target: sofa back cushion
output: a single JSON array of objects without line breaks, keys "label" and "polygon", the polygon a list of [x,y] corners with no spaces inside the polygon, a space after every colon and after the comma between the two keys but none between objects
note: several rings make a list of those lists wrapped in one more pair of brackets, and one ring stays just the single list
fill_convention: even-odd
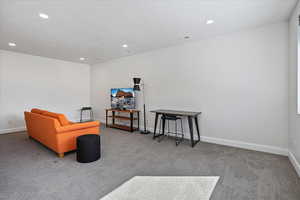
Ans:
[{"label": "sofa back cushion", "polygon": [[66,118],[64,114],[58,114],[59,116],[59,122],[60,122],[62,126],[69,125],[70,125],[70,123],[67,118]]},{"label": "sofa back cushion", "polygon": [[56,118],[60,123],[61,126],[69,125],[70,124],[69,122],[63,114],[55,113],[46,111],[41,114],[49,117],[51,117]]},{"label": "sofa back cushion", "polygon": [[33,113],[39,114],[43,114],[44,112],[48,112],[47,111],[35,108],[34,108],[30,111]]}]

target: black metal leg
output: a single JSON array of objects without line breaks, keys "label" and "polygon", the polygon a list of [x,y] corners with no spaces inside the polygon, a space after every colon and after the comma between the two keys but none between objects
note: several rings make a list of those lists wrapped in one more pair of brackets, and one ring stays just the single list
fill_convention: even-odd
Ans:
[{"label": "black metal leg", "polygon": [[133,131],[133,113],[131,111],[130,116],[130,129],[132,133]]},{"label": "black metal leg", "polygon": [[164,135],[165,131],[165,121],[166,123],[165,118],[164,116],[162,119],[162,135]]},{"label": "black metal leg", "polygon": [[170,130],[170,122],[171,121],[167,120],[167,127],[168,129],[167,136],[169,136]]},{"label": "black metal leg", "polygon": [[196,115],[195,120],[195,124],[198,136],[198,141],[200,141],[200,134],[198,122],[198,118]]},{"label": "black metal leg", "polygon": [[177,129],[177,120],[175,120],[175,135],[176,133],[175,141],[176,147],[179,143],[179,139]]},{"label": "black metal leg", "polygon": [[191,142],[191,146],[194,147],[194,143],[193,130],[193,124],[192,117],[189,116],[188,118],[188,122],[190,131]]},{"label": "black metal leg", "polygon": [[106,127],[108,127],[108,110],[106,110]]},{"label": "black metal leg", "polygon": [[160,119],[162,120],[162,133],[156,134],[156,131],[158,119],[160,114],[157,114],[156,112],[155,123],[154,132],[153,139],[157,138],[158,137],[163,136],[165,131],[164,128],[165,130],[165,120],[164,119]]},{"label": "black metal leg", "polygon": [[140,121],[139,112],[137,112],[137,117],[138,129],[139,131],[139,127]]},{"label": "black metal leg", "polygon": [[159,114],[157,112],[155,115],[155,119],[154,132],[153,138],[154,140],[156,136],[156,132],[158,119]]},{"label": "black metal leg", "polygon": [[112,111],[112,123],[114,126],[115,122],[115,111]]},{"label": "black metal leg", "polygon": [[180,119],[181,123],[181,127],[182,139],[184,138],[184,134],[183,125],[182,118]]}]

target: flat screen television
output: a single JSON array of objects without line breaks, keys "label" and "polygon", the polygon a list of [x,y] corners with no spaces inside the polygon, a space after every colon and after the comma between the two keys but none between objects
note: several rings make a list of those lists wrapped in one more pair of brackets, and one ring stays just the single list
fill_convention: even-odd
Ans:
[{"label": "flat screen television", "polygon": [[111,108],[116,109],[135,109],[135,94],[133,88],[112,88],[111,91]]}]

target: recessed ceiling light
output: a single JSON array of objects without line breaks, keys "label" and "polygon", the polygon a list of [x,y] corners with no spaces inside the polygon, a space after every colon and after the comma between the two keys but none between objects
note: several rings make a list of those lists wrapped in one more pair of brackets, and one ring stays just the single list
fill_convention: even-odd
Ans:
[{"label": "recessed ceiling light", "polygon": [[214,22],[214,20],[208,20],[207,19],[206,24],[213,24]]},{"label": "recessed ceiling light", "polygon": [[122,46],[123,48],[127,48],[129,46],[127,44],[123,44]]},{"label": "recessed ceiling light", "polygon": [[48,19],[50,17],[46,14],[44,13],[39,13],[39,16],[44,19]]},{"label": "recessed ceiling light", "polygon": [[83,57],[81,57],[80,60],[83,61],[86,59]]},{"label": "recessed ceiling light", "polygon": [[9,42],[8,45],[12,47],[15,47],[17,45],[15,43]]}]

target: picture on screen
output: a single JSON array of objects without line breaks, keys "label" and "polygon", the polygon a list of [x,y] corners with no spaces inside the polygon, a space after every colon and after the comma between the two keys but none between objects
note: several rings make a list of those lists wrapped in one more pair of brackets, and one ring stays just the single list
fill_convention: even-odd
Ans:
[{"label": "picture on screen", "polygon": [[133,88],[112,88],[111,91],[111,107],[114,109],[135,109],[135,94]]}]

